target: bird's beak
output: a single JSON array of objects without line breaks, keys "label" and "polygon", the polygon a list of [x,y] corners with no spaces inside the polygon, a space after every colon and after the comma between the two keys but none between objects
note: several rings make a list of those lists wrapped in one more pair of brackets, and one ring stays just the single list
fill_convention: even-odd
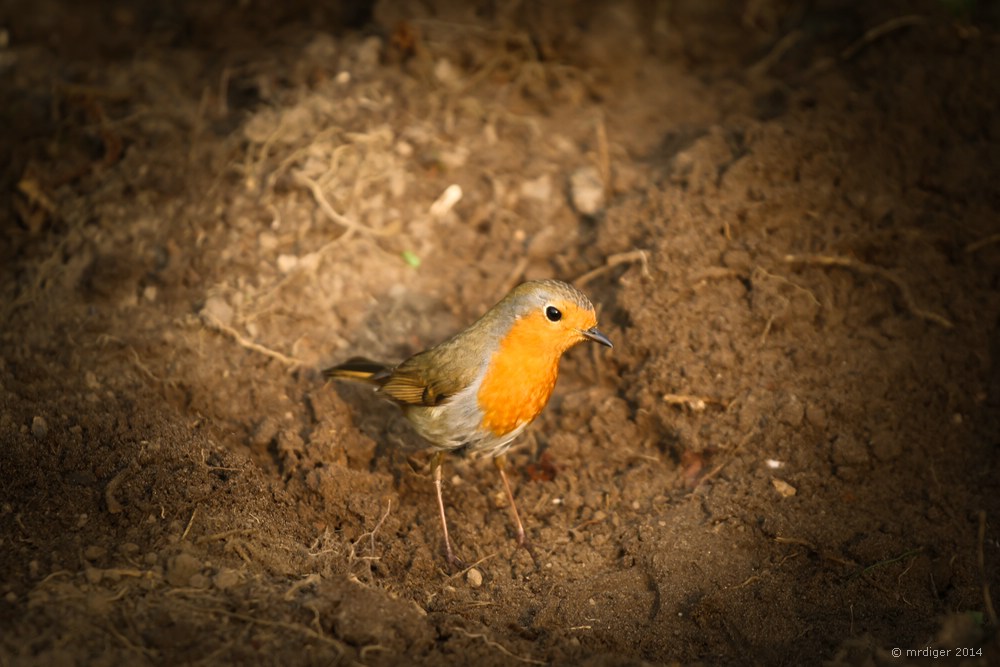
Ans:
[{"label": "bird's beak", "polygon": [[595,327],[585,330],[580,330],[580,332],[585,338],[613,349],[613,343],[602,333]]}]

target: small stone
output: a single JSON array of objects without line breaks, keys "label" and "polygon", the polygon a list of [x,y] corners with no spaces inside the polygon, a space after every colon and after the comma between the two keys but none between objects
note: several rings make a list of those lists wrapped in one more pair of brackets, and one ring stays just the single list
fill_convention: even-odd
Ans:
[{"label": "small stone", "polygon": [[97,568],[89,567],[84,569],[84,574],[87,581],[92,584],[99,584],[103,576],[103,571]]},{"label": "small stone", "polygon": [[376,36],[372,36],[365,39],[357,49],[355,58],[356,66],[356,72],[359,74],[371,74],[378,66],[380,61],[382,46],[382,40]]},{"label": "small stone", "polygon": [[278,247],[278,237],[273,233],[269,231],[264,231],[259,234],[258,239],[259,246],[262,251],[272,251]]},{"label": "small stone", "polygon": [[897,459],[903,452],[903,444],[899,438],[887,433],[878,433],[871,439],[871,447],[873,456],[880,461],[885,462],[891,461]]},{"label": "small stone", "polygon": [[544,174],[535,179],[522,182],[520,189],[520,193],[523,198],[539,201],[547,201],[551,199],[552,193],[552,182],[549,174]]},{"label": "small stone", "polygon": [[605,203],[604,184],[596,167],[586,166],[576,170],[570,177],[570,193],[573,206],[580,213],[587,216],[593,216],[603,210]]},{"label": "small stone", "polygon": [[215,295],[208,298],[200,312],[200,316],[205,323],[211,326],[218,325],[229,326],[232,321],[234,314],[233,309],[222,296]]},{"label": "small stone", "polygon": [[261,448],[267,447],[276,437],[281,425],[278,419],[271,415],[267,415],[256,427],[251,437],[251,443],[254,447]]},{"label": "small stone", "polygon": [[191,580],[194,575],[199,574],[202,567],[201,561],[189,554],[181,552],[169,560],[166,575],[166,579],[171,585],[179,587],[190,585]]},{"label": "small stone", "polygon": [[864,443],[852,435],[848,434],[840,434],[834,438],[831,444],[832,448],[832,458],[834,463],[838,465],[845,465],[850,466],[868,463],[869,459],[868,449]]},{"label": "small stone", "polygon": [[825,428],[827,424],[827,420],[825,411],[821,407],[811,404],[805,407],[805,417],[808,422],[819,429]]},{"label": "small stone", "polygon": [[131,542],[126,542],[119,545],[119,550],[123,555],[130,556],[137,554],[140,549],[139,545]]},{"label": "small stone", "polygon": [[280,254],[277,259],[277,268],[282,273],[288,273],[294,270],[299,265],[299,259],[297,256],[288,254]]},{"label": "small stone", "polygon": [[157,287],[153,285],[149,285],[144,288],[143,293],[143,297],[146,301],[151,302],[155,302],[158,294]]},{"label": "small stone", "polygon": [[805,415],[805,406],[798,397],[793,394],[788,394],[781,403],[778,409],[777,414],[779,421],[791,426],[796,427],[800,426]]},{"label": "small stone", "polygon": [[468,582],[472,587],[477,588],[481,587],[483,583],[483,575],[479,570],[475,568],[471,568],[467,573],[467,578]]},{"label": "small stone", "polygon": [[448,186],[430,207],[429,212],[432,217],[440,219],[447,215],[463,197],[463,190],[458,184],[453,184]]},{"label": "small stone", "polygon": [[196,573],[189,578],[188,583],[189,587],[199,589],[208,588],[210,582],[207,576],[200,573]]},{"label": "small stone", "polygon": [[395,150],[398,155],[405,158],[411,157],[414,153],[414,149],[412,144],[404,140],[399,140],[395,146]]},{"label": "small stone", "polygon": [[4,596],[4,600],[9,604],[14,604],[17,600],[17,596],[12,590]]},{"label": "small stone", "polygon": [[46,420],[40,416],[36,416],[32,418],[31,433],[35,438],[40,440],[45,438],[48,434],[48,426]]},{"label": "small stone", "polygon": [[83,554],[85,559],[89,561],[94,561],[101,558],[106,555],[107,549],[101,546],[96,545],[92,545],[85,548]]},{"label": "small stone", "polygon": [[779,494],[783,497],[791,497],[797,494],[797,489],[783,480],[782,480],[776,478],[772,480],[772,484]]},{"label": "small stone", "polygon": [[436,79],[441,83],[449,87],[456,88],[461,84],[461,78],[459,69],[446,58],[441,58],[434,64],[433,72]]},{"label": "small stone", "polygon": [[238,584],[240,580],[239,574],[236,570],[229,568],[223,568],[213,577],[213,582],[216,588],[220,590],[226,590]]}]

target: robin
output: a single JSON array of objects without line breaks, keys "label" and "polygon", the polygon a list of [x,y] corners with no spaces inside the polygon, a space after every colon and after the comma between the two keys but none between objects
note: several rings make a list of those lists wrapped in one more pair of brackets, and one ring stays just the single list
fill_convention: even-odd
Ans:
[{"label": "robin", "polygon": [[375,385],[378,392],[400,405],[407,419],[436,452],[431,464],[444,537],[445,553],[449,566],[460,567],[450,541],[442,493],[442,463],[446,452],[464,448],[475,454],[492,456],[509,500],[519,543],[538,564],[520,518],[505,469],[505,454],[514,439],[540,414],[550,397],[556,382],[560,358],[568,349],[584,341],[593,341],[612,348],[612,342],[596,328],[596,315],[591,301],[580,291],[566,283],[554,280],[528,281],[516,287],[471,326],[447,340],[392,367],[359,357],[322,371],[325,377],[356,380]]}]

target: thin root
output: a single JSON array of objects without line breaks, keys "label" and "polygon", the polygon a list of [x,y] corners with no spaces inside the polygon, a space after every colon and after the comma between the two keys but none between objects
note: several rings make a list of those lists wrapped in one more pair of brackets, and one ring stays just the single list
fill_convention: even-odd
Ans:
[{"label": "thin root", "polygon": [[1000,243],[1000,234],[994,234],[966,245],[964,249],[966,253],[974,253],[983,248],[996,243]]},{"label": "thin root", "polygon": [[210,313],[203,313],[202,318],[205,324],[211,328],[231,338],[241,346],[245,348],[279,361],[292,369],[305,365],[304,362],[254,342],[244,337],[236,330],[220,321],[219,319]]},{"label": "thin root", "polygon": [[105,488],[104,496],[107,509],[110,514],[119,514],[123,508],[121,504],[117,499],[115,495],[124,478],[125,473],[130,469],[126,467],[117,473],[108,483]]},{"label": "thin root", "polygon": [[783,258],[786,263],[797,264],[815,265],[823,267],[837,267],[846,268],[861,274],[878,277],[895,286],[899,292],[907,309],[913,315],[941,326],[947,329],[954,329],[954,324],[948,319],[941,315],[919,307],[916,302],[908,285],[892,273],[886,269],[845,257],[818,255],[787,255]]},{"label": "thin root", "polygon": [[[376,547],[375,540],[375,535],[383,525],[390,513],[391,509],[391,498],[387,503],[387,507],[384,513],[372,530],[362,534],[352,543],[348,557],[349,563],[358,560],[367,560],[378,559],[374,556]],[[370,541],[370,551],[373,556],[367,557],[362,557],[357,555],[357,547],[366,536]]]},{"label": "thin root", "polygon": [[522,662],[529,664],[545,665],[547,663],[543,661],[516,655],[497,642],[490,640],[485,634],[479,633],[472,633],[457,627],[453,629],[469,638],[483,640],[487,645],[516,660]]},{"label": "thin root", "polygon": [[190,604],[182,605],[193,611],[208,614],[217,614],[260,626],[277,628],[294,631],[332,647],[342,656],[346,651],[344,644],[340,641],[322,634],[311,628],[302,624],[257,618],[251,615],[234,612],[220,608],[204,608]]},{"label": "thin root", "polygon": [[860,52],[880,39],[903,28],[922,24],[928,21],[926,17],[918,15],[904,15],[886,21],[868,30],[861,37],[846,48],[837,56],[833,58],[824,58],[812,66],[809,71],[808,76],[813,77],[827,71],[838,63],[846,62],[857,56]]},{"label": "thin root", "polygon": [[575,286],[582,287],[595,278],[611,270],[619,265],[639,261],[642,266],[642,272],[644,277],[649,277],[650,273],[648,269],[648,260],[647,251],[643,249],[635,249],[637,250],[614,254],[608,256],[604,265],[591,270],[580,276],[572,282]]},{"label": "thin root", "polygon": [[783,58],[785,54],[801,41],[805,35],[801,30],[794,30],[780,38],[768,54],[749,68],[749,73],[752,78],[759,78],[766,74]]},{"label": "thin root", "polygon": [[448,576],[446,582],[460,577],[468,573],[472,569],[493,558],[499,555],[500,552],[494,552],[494,553],[486,555],[475,562],[468,565],[455,573]]},{"label": "thin root", "polygon": [[294,172],[293,177],[296,182],[309,190],[316,202],[330,220],[346,228],[346,232],[337,240],[346,240],[350,234],[355,232],[378,236],[390,236],[399,232],[394,228],[386,230],[376,230],[358,223],[346,216],[336,211],[330,203],[319,184],[301,172]]},{"label": "thin root", "polygon": [[283,596],[284,601],[292,601],[300,590],[309,586],[319,583],[321,579],[320,575],[316,573],[312,573],[304,578],[296,582],[287,590]]},{"label": "thin root", "polygon": [[195,507],[192,512],[191,516],[187,525],[181,536],[180,541],[184,541],[187,537],[192,527],[198,511],[198,507]]}]

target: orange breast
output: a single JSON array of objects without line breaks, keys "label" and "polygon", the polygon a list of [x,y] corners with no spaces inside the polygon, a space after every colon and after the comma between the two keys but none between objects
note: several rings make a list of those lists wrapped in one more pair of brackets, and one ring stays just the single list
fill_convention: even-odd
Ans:
[{"label": "orange breast", "polygon": [[548,402],[557,379],[559,359],[562,351],[551,339],[545,326],[534,318],[529,316],[516,322],[499,347],[489,365],[477,395],[479,406],[483,413],[483,427],[495,435],[502,436],[535,419]]}]

